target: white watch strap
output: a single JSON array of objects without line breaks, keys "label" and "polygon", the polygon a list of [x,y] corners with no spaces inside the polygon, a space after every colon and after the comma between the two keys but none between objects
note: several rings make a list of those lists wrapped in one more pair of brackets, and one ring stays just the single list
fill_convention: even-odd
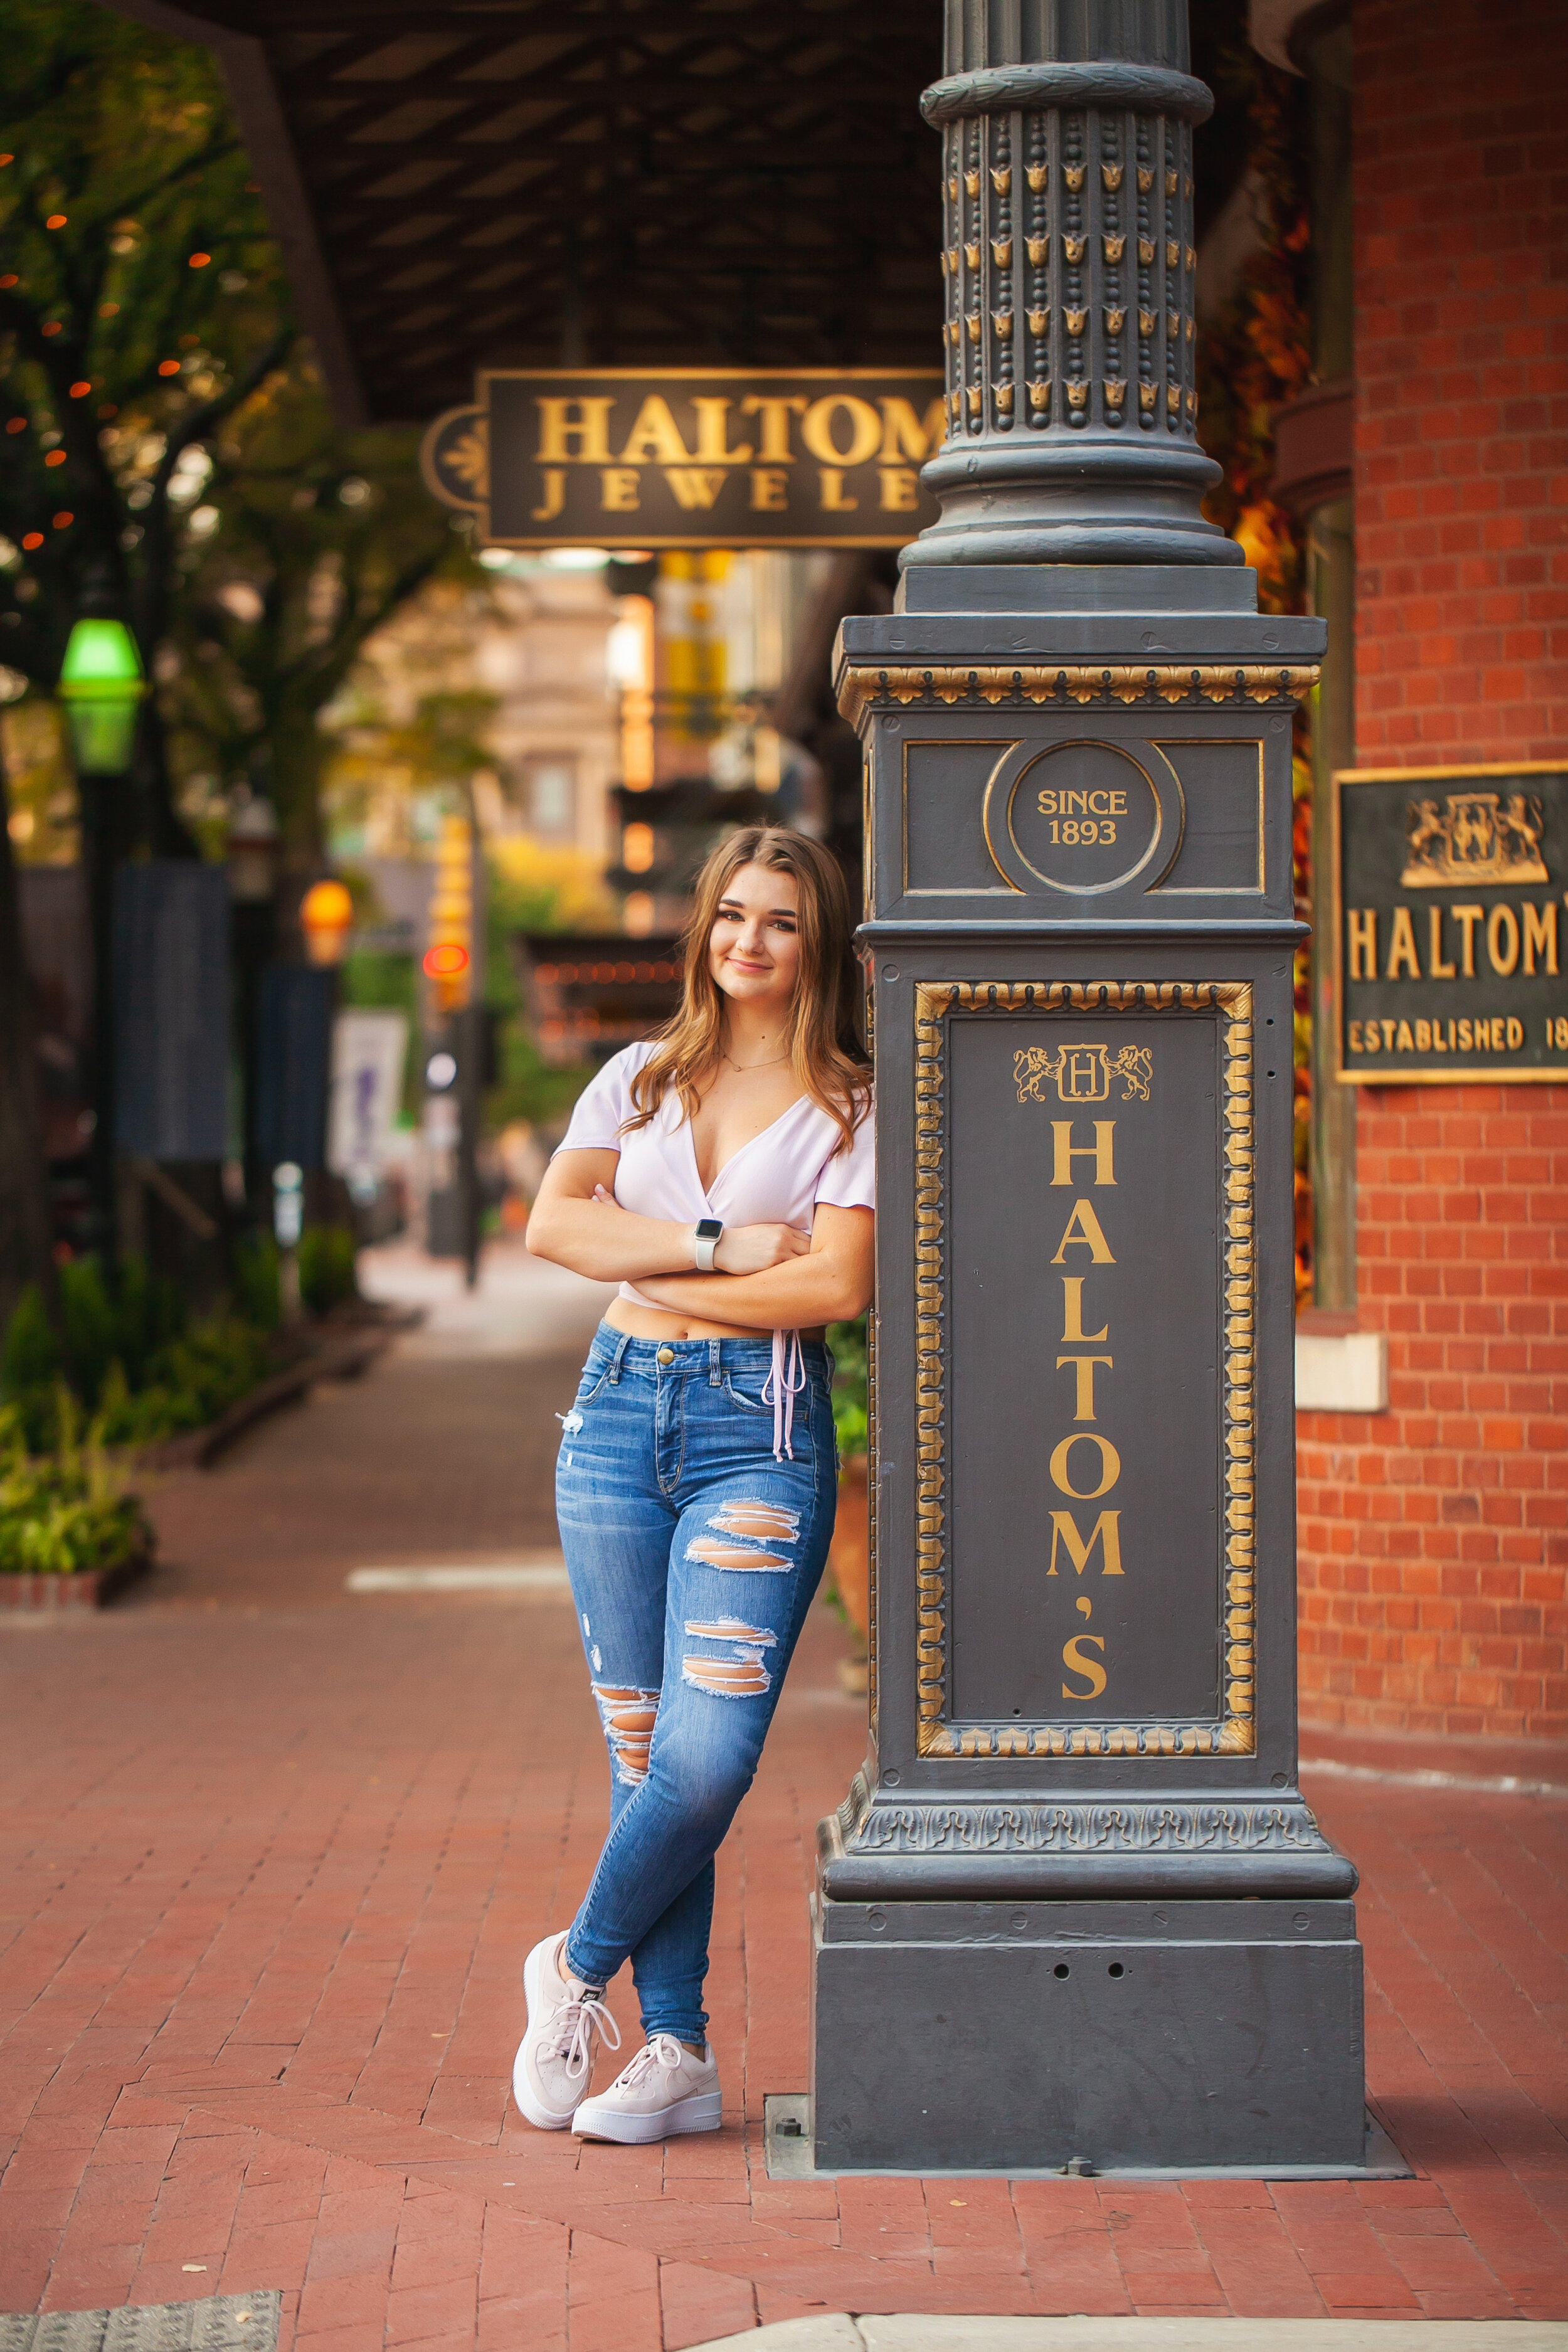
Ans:
[{"label": "white watch strap", "polygon": [[710,1273],[715,1270],[715,1252],[721,1235],[721,1229],[720,1233],[707,1238],[698,1234],[694,1243],[695,1264],[698,1270]]}]

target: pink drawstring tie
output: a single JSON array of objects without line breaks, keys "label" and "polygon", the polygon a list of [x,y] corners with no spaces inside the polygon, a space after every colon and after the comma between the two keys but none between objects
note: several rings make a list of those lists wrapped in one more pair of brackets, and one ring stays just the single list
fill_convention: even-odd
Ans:
[{"label": "pink drawstring tie", "polygon": [[762,1393],[763,1402],[773,1404],[774,1420],[773,1458],[781,1461],[786,1454],[793,1461],[792,1437],[795,1397],[806,1387],[806,1374],[798,1330],[774,1329],[772,1335],[772,1368]]}]

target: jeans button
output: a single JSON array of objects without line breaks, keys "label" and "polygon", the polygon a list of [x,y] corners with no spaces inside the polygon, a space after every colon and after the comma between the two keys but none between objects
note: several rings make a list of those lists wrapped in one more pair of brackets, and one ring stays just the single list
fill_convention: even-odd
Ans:
[{"label": "jeans button", "polygon": [[668,1365],[675,1360],[675,1352],[671,1347],[665,1345],[658,1348],[656,1360],[661,1365]]}]

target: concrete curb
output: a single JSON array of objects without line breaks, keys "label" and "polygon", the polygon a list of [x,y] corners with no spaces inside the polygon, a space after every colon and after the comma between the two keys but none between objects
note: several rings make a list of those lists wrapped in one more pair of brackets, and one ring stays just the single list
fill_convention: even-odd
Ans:
[{"label": "concrete curb", "polygon": [[1223,2317],[1043,2317],[921,2315],[860,2315],[826,2314],[771,2325],[694,2347],[694,2352],[1568,2352],[1568,2324],[1527,2321],[1274,2319]]}]

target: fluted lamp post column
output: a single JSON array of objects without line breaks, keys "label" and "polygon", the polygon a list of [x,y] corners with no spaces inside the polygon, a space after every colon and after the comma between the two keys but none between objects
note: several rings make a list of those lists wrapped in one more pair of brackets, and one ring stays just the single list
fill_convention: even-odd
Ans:
[{"label": "fluted lamp post column", "polygon": [[1051,10],[949,0],[946,74],[923,102],[942,140],[948,439],[925,470],[942,513],[908,551],[897,611],[843,624],[837,688],[866,749],[880,1194],[874,1378],[872,1714],[867,1766],[821,1832],[815,1933],[812,2099],[799,2116],[817,2168],[1358,2171],[1366,2163],[1354,1870],[1324,1839],[1296,1783],[1293,1386],[1291,720],[1324,643],[1321,622],[1258,614],[1255,574],[1200,507],[1218,471],[1195,437],[1192,140],[1211,100],[1189,71],[1185,0],[1083,0]]}]

